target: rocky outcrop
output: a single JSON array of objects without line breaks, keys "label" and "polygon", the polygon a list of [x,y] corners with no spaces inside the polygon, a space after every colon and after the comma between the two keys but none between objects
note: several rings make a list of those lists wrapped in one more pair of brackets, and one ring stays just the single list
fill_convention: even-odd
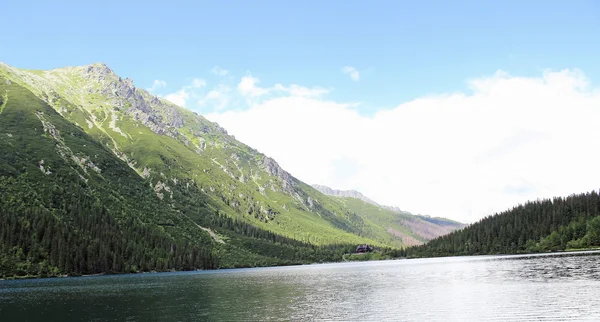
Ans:
[{"label": "rocky outcrop", "polygon": [[178,135],[177,129],[184,126],[184,122],[182,117],[177,110],[175,106],[168,105],[155,96],[143,90],[137,89],[134,85],[133,80],[129,78],[124,79],[116,75],[109,67],[102,63],[87,66],[82,73],[83,77],[99,84],[99,86],[91,86],[88,92],[93,93],[96,91],[111,100],[111,105],[123,111],[137,121],[143,124],[149,128],[154,132],[161,135],[167,135],[177,139]]},{"label": "rocky outcrop", "polygon": [[94,80],[98,82],[104,82],[109,77],[116,76],[116,74],[105,64],[101,62],[101,63],[92,64],[84,67],[83,76]]},{"label": "rocky outcrop", "polygon": [[143,124],[156,134],[169,136],[189,146],[191,140],[178,130],[185,126],[191,129],[195,136],[200,138],[202,134],[218,134],[227,135],[226,131],[216,123],[211,122],[196,114],[194,124],[185,124],[183,110],[175,105],[156,96],[142,89],[136,88],[131,78],[122,78],[117,75],[107,66],[103,62],[82,67],[80,76],[89,81],[87,88],[87,94],[100,94],[109,99],[109,105],[127,114],[134,120]]},{"label": "rocky outcrop", "polygon": [[191,146],[192,137],[188,137],[182,133],[181,128],[186,127],[194,137],[199,138],[206,134],[215,134],[222,135],[224,142],[233,140],[222,127],[197,114],[186,110],[143,89],[136,88],[132,79],[119,77],[113,70],[103,63],[97,63],[85,66],[61,68],[43,72],[38,74],[26,72],[0,63],[0,67],[7,72],[7,76],[18,80],[51,105],[60,113],[64,108],[60,106],[60,98],[68,100],[91,114],[97,113],[100,108],[106,115],[112,112],[123,113],[132,119],[144,125],[156,134],[168,136],[183,143],[187,146]]},{"label": "rocky outcrop", "polygon": [[169,186],[165,185],[167,184],[160,181],[159,180],[153,188],[158,198],[160,198],[162,201],[164,197],[163,191],[170,193],[171,200],[173,197],[173,195],[171,190]]},{"label": "rocky outcrop", "polygon": [[296,186],[294,179],[287,171],[283,170],[275,160],[269,157],[265,156],[262,160],[261,168],[269,174],[276,177],[280,179],[280,180],[283,185],[284,190],[289,193],[293,193],[293,190]]}]

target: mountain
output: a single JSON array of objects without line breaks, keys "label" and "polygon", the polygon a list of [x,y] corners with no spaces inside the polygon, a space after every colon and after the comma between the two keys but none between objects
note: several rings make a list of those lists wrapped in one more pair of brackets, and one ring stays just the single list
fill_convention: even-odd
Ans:
[{"label": "mountain", "polygon": [[[4,76],[9,81],[28,90],[55,110],[57,115],[86,133],[124,162],[151,186],[160,200],[172,207],[189,206],[196,198],[205,197],[209,206],[223,214],[298,240],[319,244],[326,244],[343,240],[354,242],[375,242],[358,236],[360,223],[343,209],[331,203],[329,199],[295,178],[279,166],[276,161],[237,141],[219,126],[192,112],[135,87],[132,80],[119,77],[107,66],[101,63],[87,66],[66,68],[47,71],[26,71],[2,65]],[[19,108],[19,102],[13,102],[9,88],[8,102]],[[80,155],[93,160],[91,155]],[[182,196],[190,196],[187,201]]]},{"label": "mountain", "polygon": [[345,198],[353,198],[361,200],[365,202],[376,206],[380,206],[379,204],[363,195],[363,194],[357,191],[353,190],[336,190],[329,187],[323,185],[313,184],[312,187],[324,194],[330,196]]},{"label": "mountain", "polygon": [[[361,193],[355,190],[339,190],[333,189],[327,186],[317,184],[313,184],[312,187],[324,194],[330,196],[346,198],[353,198],[361,200],[365,202],[379,207],[385,209],[400,213],[410,214],[410,212],[404,211],[399,208],[394,206],[382,205],[365,196]],[[437,218],[449,224],[456,224],[460,225],[460,223],[458,222],[443,218]],[[431,217],[425,216],[423,216],[429,218]]]},{"label": "mountain", "polygon": [[592,192],[529,202],[493,216],[489,216],[465,228],[430,241],[424,245],[408,248],[406,251],[408,256],[416,257],[470,255],[532,253],[550,251],[559,251],[571,249],[581,249],[600,246],[600,196],[597,191]]},{"label": "mountain", "polygon": [[311,186],[324,194],[330,196],[346,198],[355,198],[376,206],[399,213],[403,213],[410,214],[409,212],[406,212],[397,207],[384,205],[379,204],[371,199],[365,196],[361,193],[357,191],[353,190],[338,190],[322,185],[314,184]]},{"label": "mountain", "polygon": [[445,218],[434,218],[427,216],[420,216],[414,215],[408,212],[399,210],[400,208],[381,205],[357,191],[353,190],[336,190],[326,186],[315,184],[311,186],[326,195],[334,197],[338,199],[349,209],[367,222],[371,222],[373,227],[383,227],[387,233],[401,239],[403,244],[411,246],[418,245],[440,236],[447,234],[457,229],[465,227],[464,224]]},{"label": "mountain", "polygon": [[82,274],[276,265],[340,260],[342,254],[364,243],[380,247],[402,247],[413,244],[405,235],[423,241],[406,227],[378,218],[376,214],[356,213],[347,202],[323,194],[297,179],[280,167],[275,160],[238,141],[223,128],[199,115],[136,87],[131,79],[122,78],[103,63],[44,71],[19,69],[0,63],[0,188],[2,197],[0,201],[0,276]]}]

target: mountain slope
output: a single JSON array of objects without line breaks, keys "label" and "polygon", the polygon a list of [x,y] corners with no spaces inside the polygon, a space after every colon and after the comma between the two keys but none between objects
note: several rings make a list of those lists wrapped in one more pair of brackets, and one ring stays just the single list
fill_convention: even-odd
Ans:
[{"label": "mountain slope", "polygon": [[356,246],[340,244],[317,246],[282,236],[221,214],[210,202],[210,197],[200,191],[192,180],[182,181],[171,190],[160,189],[147,178],[134,171],[126,161],[119,159],[119,155],[67,120],[26,88],[0,75],[0,107],[0,214],[0,278],[19,276],[44,276],[131,272],[175,269],[179,270],[274,265],[338,260]]},{"label": "mountain slope", "polygon": [[[401,211],[397,207],[383,206],[354,190],[335,190],[323,185],[313,185],[314,188],[327,195],[339,198],[346,207],[355,213],[364,220],[372,223],[372,227],[377,227],[380,231],[379,235],[383,238],[394,236],[393,240],[401,239],[402,244],[411,246],[418,245],[435,238],[449,233],[457,229],[465,227],[465,225],[455,221],[444,218],[434,218],[426,216],[417,216],[405,211]],[[381,230],[385,231],[388,234],[381,234]]]},{"label": "mountain slope", "polygon": [[583,194],[574,195],[564,198],[557,198],[535,201],[520,205],[504,212],[487,217],[465,228],[433,240],[424,245],[407,249],[407,255],[415,257],[469,255],[492,254],[509,254],[584,248],[600,246],[600,195],[595,191]]},{"label": "mountain slope", "polygon": [[322,185],[314,184],[311,186],[324,194],[330,196],[346,198],[353,198],[361,200],[365,202],[379,207],[385,209],[393,211],[398,213],[402,213],[411,214],[408,212],[404,211],[397,207],[392,206],[382,205],[365,196],[361,193],[357,191],[353,190],[341,190],[333,189],[329,187]]},{"label": "mountain slope", "polygon": [[[327,196],[298,180],[281,168],[276,161],[237,141],[219,126],[192,112],[135,87],[130,79],[122,79],[103,63],[45,71],[22,70],[0,63],[0,133],[1,137],[0,190],[5,197],[0,203],[0,217],[6,228],[0,235],[4,242],[0,262],[0,271],[10,275],[67,274],[268,265],[340,259],[342,253],[360,243],[399,247],[407,245],[403,238],[388,232],[375,221],[358,214],[338,199]],[[66,258],[77,258],[79,265],[66,262]],[[47,234],[42,232],[44,226],[51,226]]]},{"label": "mountain slope", "polygon": [[[0,90],[3,94],[0,118],[0,177],[2,232],[3,239],[0,272],[18,272],[48,274],[67,272],[131,271],[140,268],[141,258],[152,257],[155,269],[174,264],[184,255],[180,250],[190,247],[198,260],[191,264],[195,267],[215,267],[209,236],[197,230],[186,229],[185,220],[166,205],[156,202],[156,196],[139,176],[100,144],[58,115],[55,111],[25,88],[17,85],[0,76]],[[193,246],[185,239],[184,234],[197,241]],[[156,224],[169,224],[175,226],[160,226]]]},{"label": "mountain slope", "polygon": [[274,161],[237,141],[217,125],[191,112],[134,87],[131,80],[120,78],[104,64],[95,64],[90,66],[74,67],[49,71],[26,71],[4,66],[5,74],[11,81],[22,84],[53,107],[59,114],[83,129],[124,161],[141,176],[148,179],[159,197],[178,204],[175,191],[183,185],[187,186],[195,184],[202,193],[209,197],[212,208],[218,209],[224,214],[289,237],[318,244],[325,244],[343,240],[358,242],[369,241],[357,237],[359,223],[353,222],[342,209],[331,209],[327,206],[328,200],[291,176]]}]

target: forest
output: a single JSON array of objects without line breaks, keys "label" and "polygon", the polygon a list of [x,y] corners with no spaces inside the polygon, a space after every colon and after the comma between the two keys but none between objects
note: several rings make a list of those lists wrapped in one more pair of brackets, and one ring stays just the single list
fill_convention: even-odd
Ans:
[{"label": "forest", "polygon": [[124,216],[111,214],[107,208],[81,190],[80,194],[62,195],[59,207],[50,210],[44,207],[36,207],[28,204],[10,209],[0,206],[0,278],[97,274],[102,273],[129,273],[155,271],[186,270],[295,264],[324,261],[336,261],[352,249],[353,245],[339,245],[317,246],[284,237],[237,220],[225,217],[216,213],[207,218],[228,241],[227,245],[216,246],[208,240],[183,238],[173,232],[177,227],[173,224],[146,224],[134,215]]},{"label": "forest", "polygon": [[592,192],[541,200],[531,201],[498,214],[486,217],[481,220],[462,229],[432,240],[424,245],[408,248],[406,252],[408,257],[422,257],[468,255],[529,253],[581,249],[600,246],[600,197],[597,191]]},{"label": "forest", "polygon": [[[45,103],[23,88],[7,82],[1,82],[0,87],[10,88],[11,97],[8,107],[3,110],[0,119],[0,261],[0,278],[77,275],[155,271],[187,270],[296,264],[339,260],[342,255],[356,246],[347,244],[315,245],[292,239],[220,213],[208,196],[200,191],[196,183],[188,178],[172,178],[182,183],[171,190],[174,196],[163,201],[157,194],[151,181],[142,177],[104,145],[87,134],[79,127],[63,118]],[[217,242],[201,228],[213,230],[224,242]]]}]

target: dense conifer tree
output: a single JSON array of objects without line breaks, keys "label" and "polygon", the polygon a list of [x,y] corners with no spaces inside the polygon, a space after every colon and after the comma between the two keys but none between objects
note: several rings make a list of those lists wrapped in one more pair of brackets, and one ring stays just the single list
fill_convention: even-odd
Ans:
[{"label": "dense conifer tree", "polygon": [[600,246],[600,197],[596,190],[588,193],[573,195],[564,198],[558,197],[551,199],[532,201],[496,215],[486,217],[478,222],[448,235],[437,238],[424,245],[406,249],[408,256],[415,257],[490,254],[508,254],[560,250]]}]

